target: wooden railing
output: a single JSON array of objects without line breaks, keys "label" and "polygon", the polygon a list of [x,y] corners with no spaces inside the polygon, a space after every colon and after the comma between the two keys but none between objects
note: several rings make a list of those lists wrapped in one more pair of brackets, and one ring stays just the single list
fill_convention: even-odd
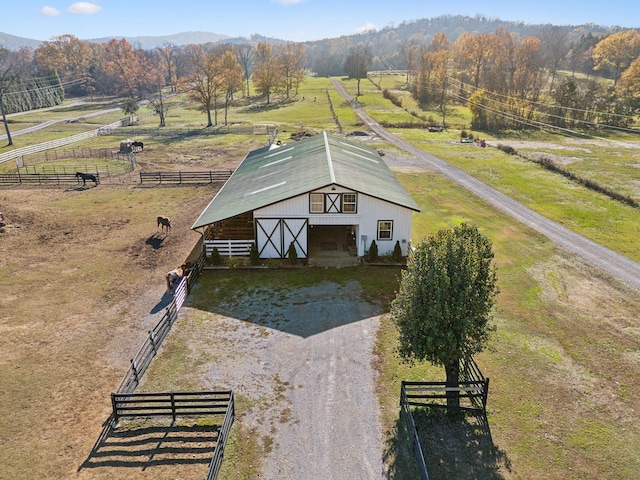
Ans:
[{"label": "wooden railing", "polygon": [[222,170],[220,171],[202,171],[184,172],[180,171],[176,172],[140,172],[140,184],[146,184],[152,183],[157,184],[179,184],[192,183],[205,184],[217,182],[226,182],[233,172],[233,170]]},{"label": "wooden railing", "polygon": [[223,256],[250,256],[251,245],[254,243],[254,240],[205,240],[204,243],[206,256],[210,256],[214,247],[217,249],[219,254]]},{"label": "wooden railing", "polygon": [[412,407],[439,407],[448,408],[447,401],[453,395],[467,404],[456,408],[473,411],[486,415],[486,406],[488,393],[489,379],[484,377],[479,368],[472,358],[461,362],[460,380],[456,386],[448,386],[446,382],[415,382],[403,381],[401,385],[400,400],[400,415],[404,421],[420,475],[420,480],[429,480],[423,449],[418,435],[418,431],[412,411]]}]

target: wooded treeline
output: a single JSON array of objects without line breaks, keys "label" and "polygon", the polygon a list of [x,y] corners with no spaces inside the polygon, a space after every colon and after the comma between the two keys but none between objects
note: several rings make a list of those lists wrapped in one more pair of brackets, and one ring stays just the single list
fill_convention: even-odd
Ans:
[{"label": "wooded treeline", "polygon": [[[162,127],[174,93],[184,92],[207,116],[209,126],[227,122],[228,107],[238,98],[257,94],[269,103],[273,94],[290,98],[307,75],[346,75],[359,80],[372,71],[402,71],[407,78],[404,86],[424,109],[441,111],[444,120],[447,107],[455,103],[468,105],[473,115],[472,128],[482,130],[536,127],[547,124],[570,128],[591,128],[603,125],[628,127],[640,106],[640,34],[637,30],[588,26],[531,25],[476,17],[444,16],[433,19],[413,21],[362,34],[306,43],[270,42],[259,36],[245,43],[214,43],[178,46],[170,44],[151,49],[140,49],[123,39],[100,43],[82,41],[72,35],[55,37],[34,49],[26,46],[14,52],[0,47],[0,105],[3,114],[58,104],[67,96],[100,94],[126,97],[122,110],[133,115],[143,99],[158,116]],[[224,111],[224,120],[219,120],[218,113]]]}]

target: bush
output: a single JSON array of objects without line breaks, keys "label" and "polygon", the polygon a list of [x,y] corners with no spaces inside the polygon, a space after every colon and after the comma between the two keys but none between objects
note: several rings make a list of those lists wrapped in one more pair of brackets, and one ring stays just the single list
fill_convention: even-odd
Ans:
[{"label": "bush", "polygon": [[398,263],[402,261],[402,252],[399,241],[396,241],[392,255],[392,257],[393,261]]},{"label": "bush", "polygon": [[500,150],[510,155],[515,155],[517,152],[514,148],[509,145],[499,144],[498,143],[497,148]]},{"label": "bush", "polygon": [[221,257],[216,247],[214,247],[209,258],[209,263],[212,265],[220,265],[221,263]]},{"label": "bush", "polygon": [[255,242],[251,244],[250,252],[249,257],[250,255],[250,261],[251,265],[259,265],[260,263],[260,259],[258,250]]},{"label": "bush", "polygon": [[375,240],[372,240],[371,245],[368,252],[368,259],[370,262],[374,262],[378,260],[378,248]]},{"label": "bush", "polygon": [[293,265],[296,265],[298,260],[297,253],[295,246],[293,242],[291,242],[289,246],[287,255],[289,263]]},{"label": "bush", "polygon": [[238,257],[229,256],[226,260],[226,265],[231,269],[236,269],[240,267],[244,264],[242,258]]},{"label": "bush", "polygon": [[465,139],[469,136],[468,135],[466,130],[462,130],[460,135],[462,139]]}]

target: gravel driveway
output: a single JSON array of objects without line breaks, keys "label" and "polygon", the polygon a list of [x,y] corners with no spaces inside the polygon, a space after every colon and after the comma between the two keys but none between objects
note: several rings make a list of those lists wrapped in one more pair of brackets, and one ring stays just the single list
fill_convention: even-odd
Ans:
[{"label": "gravel driveway", "polygon": [[357,479],[368,480],[386,478],[383,460],[384,444],[379,417],[379,407],[375,392],[376,373],[372,365],[375,336],[382,308],[363,300],[360,286],[356,281],[341,285],[331,282],[287,292],[263,290],[247,294],[233,303],[223,303],[216,314],[212,335],[219,346],[215,360],[205,366],[203,375],[211,387],[223,384],[255,402],[242,419],[248,426],[257,428],[266,444],[270,444],[270,453],[264,460],[261,478],[282,480]]}]

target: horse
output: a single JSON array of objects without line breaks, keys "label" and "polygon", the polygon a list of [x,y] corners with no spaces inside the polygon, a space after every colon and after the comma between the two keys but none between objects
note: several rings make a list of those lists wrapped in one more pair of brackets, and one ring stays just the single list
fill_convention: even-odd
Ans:
[{"label": "horse", "polygon": [[86,185],[86,181],[89,180],[93,181],[97,186],[99,182],[96,176],[96,175],[85,173],[80,172],[76,172],[74,176],[78,179],[82,179],[83,183],[83,185]]},{"label": "horse", "polygon": [[174,293],[174,289],[175,287],[185,275],[184,265],[181,265],[166,274],[167,293],[172,294]]},{"label": "horse", "polygon": [[135,151],[143,151],[144,147],[144,143],[140,141],[135,141],[131,143],[131,145]]},{"label": "horse", "polygon": [[157,219],[157,226],[161,228],[161,231],[164,231],[166,227],[167,234],[168,233],[170,233],[172,227],[172,223],[170,219],[168,217],[164,216],[158,216]]}]

